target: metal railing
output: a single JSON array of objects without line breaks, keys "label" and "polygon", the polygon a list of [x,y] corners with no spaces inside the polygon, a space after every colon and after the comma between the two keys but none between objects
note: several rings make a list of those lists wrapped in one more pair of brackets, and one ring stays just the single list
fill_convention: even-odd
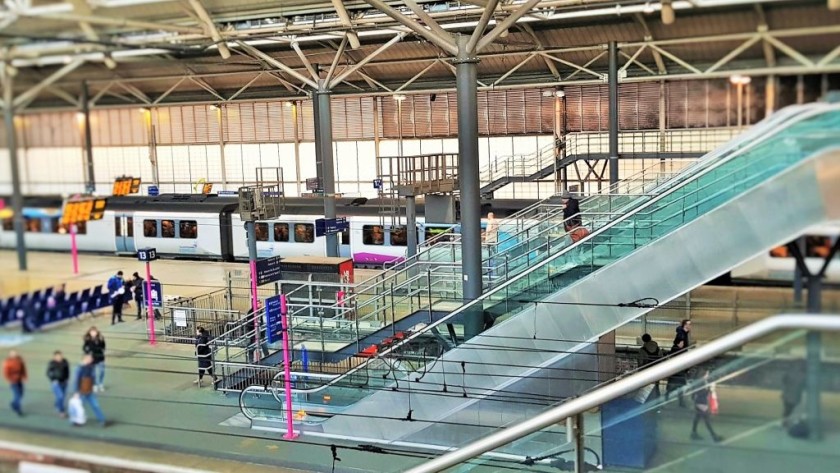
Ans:
[{"label": "metal railing", "polygon": [[686,370],[746,344],[781,330],[840,331],[840,315],[796,314],[784,314],[768,318],[723,336],[703,346],[649,367],[638,372],[548,410],[528,420],[506,428],[462,447],[424,464],[410,469],[406,473],[429,473],[438,472],[475,458],[494,449],[505,445],[595,408],[651,384]]}]

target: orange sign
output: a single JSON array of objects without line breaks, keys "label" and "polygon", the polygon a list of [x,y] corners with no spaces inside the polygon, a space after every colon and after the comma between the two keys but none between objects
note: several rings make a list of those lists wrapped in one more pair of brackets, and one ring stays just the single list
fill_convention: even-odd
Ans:
[{"label": "orange sign", "polygon": [[139,193],[141,181],[141,178],[126,177],[120,177],[115,180],[113,188],[112,195],[117,196],[122,196]]},{"label": "orange sign", "polygon": [[92,220],[99,220],[103,218],[105,209],[107,204],[107,200],[102,198],[83,198],[81,199],[74,199],[65,201],[62,212],[61,223],[66,226]]}]

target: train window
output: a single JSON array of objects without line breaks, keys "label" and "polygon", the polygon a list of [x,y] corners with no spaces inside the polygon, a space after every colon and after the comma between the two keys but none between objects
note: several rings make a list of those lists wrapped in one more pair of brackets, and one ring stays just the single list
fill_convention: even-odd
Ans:
[{"label": "train window", "polygon": [[121,217],[117,216],[114,220],[115,220],[115,236],[118,237],[122,236],[122,226],[121,221],[122,223]]},{"label": "train window", "polygon": [[289,242],[289,223],[274,223],[274,240],[278,242]]},{"label": "train window", "polygon": [[829,255],[831,248],[831,238],[824,236],[807,236],[805,240],[806,246],[806,257],[812,257],[825,259]]},{"label": "train window", "polygon": [[5,231],[13,231],[14,227],[13,221],[12,218],[6,218],[8,219],[3,219],[2,224],[2,229]]},{"label": "train window", "polygon": [[133,217],[127,217],[127,226],[126,230],[127,232],[126,236],[132,238],[133,238]]},{"label": "train window", "polygon": [[390,231],[391,237],[391,246],[407,246],[407,231],[406,227],[401,226],[399,227],[392,227]]},{"label": "train window", "polygon": [[269,232],[268,229],[268,223],[255,223],[255,237],[256,241],[268,241]]},{"label": "train window", "polygon": [[179,222],[179,232],[180,238],[189,239],[197,239],[197,221],[185,221],[183,220]]},{"label": "train window", "polygon": [[53,233],[66,233],[66,229],[62,226],[59,219],[58,218],[54,218],[49,220],[50,232]]},{"label": "train window", "polygon": [[349,229],[345,229],[339,233],[339,244],[342,245],[349,245],[350,243],[350,233]]},{"label": "train window", "polygon": [[363,228],[363,244],[368,245],[384,245],[384,232],[382,226],[376,225],[364,225]]},{"label": "train window", "polygon": [[143,231],[144,237],[151,238],[156,238],[158,231],[158,225],[156,220],[143,220]]},{"label": "train window", "polygon": [[42,224],[41,219],[37,218],[31,218],[25,217],[25,232],[40,233],[42,229]]},{"label": "train window", "polygon": [[86,228],[87,222],[81,221],[83,222],[78,222],[76,225],[76,234],[79,235],[85,235],[86,233]]},{"label": "train window", "polygon": [[175,238],[175,224],[174,220],[161,220],[161,238]]},{"label": "train window", "polygon": [[425,241],[435,238],[439,235],[446,233],[447,228],[435,227],[430,227],[426,226],[425,229]]},{"label": "train window", "polygon": [[314,225],[312,224],[297,223],[294,227],[295,235],[295,242],[302,243],[310,243],[314,242]]},{"label": "train window", "polygon": [[780,247],[773,248],[770,252],[770,256],[774,258],[787,258],[791,256],[789,249],[785,246],[778,246]]}]

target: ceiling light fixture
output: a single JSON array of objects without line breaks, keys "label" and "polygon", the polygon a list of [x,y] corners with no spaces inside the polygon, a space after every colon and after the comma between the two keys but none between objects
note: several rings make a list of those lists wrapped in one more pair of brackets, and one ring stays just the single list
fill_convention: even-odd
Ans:
[{"label": "ceiling light fixture", "polygon": [[666,25],[672,25],[675,21],[675,12],[671,0],[662,0],[661,5],[661,18],[662,22]]}]

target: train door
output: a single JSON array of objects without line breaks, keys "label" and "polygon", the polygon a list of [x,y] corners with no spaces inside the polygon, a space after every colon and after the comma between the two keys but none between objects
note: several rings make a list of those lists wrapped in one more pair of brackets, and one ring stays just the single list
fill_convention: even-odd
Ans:
[{"label": "train door", "polygon": [[350,243],[350,231],[349,227],[345,230],[337,234],[338,241],[339,247],[339,256],[347,258],[351,257],[352,253]]},{"label": "train door", "polygon": [[115,237],[116,249],[117,253],[127,253],[132,254],[136,252],[134,236],[133,216],[122,214],[115,214],[114,219]]}]

